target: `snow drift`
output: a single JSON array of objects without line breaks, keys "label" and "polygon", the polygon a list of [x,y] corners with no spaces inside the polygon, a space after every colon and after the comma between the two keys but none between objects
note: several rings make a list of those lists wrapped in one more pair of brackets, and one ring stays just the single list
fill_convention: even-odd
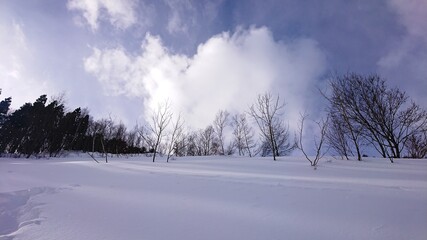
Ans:
[{"label": "snow drift", "polygon": [[114,158],[107,164],[98,164],[86,157],[70,157],[61,159],[24,160],[20,159],[0,159],[0,239],[173,239],[383,239],[427,239],[427,160],[397,160],[394,165],[383,159],[374,159],[361,162],[331,159],[321,163],[317,170],[313,170],[304,160],[287,157],[275,162],[267,158],[205,157],[194,157],[180,158],[169,163],[161,162],[152,163],[148,157]]}]

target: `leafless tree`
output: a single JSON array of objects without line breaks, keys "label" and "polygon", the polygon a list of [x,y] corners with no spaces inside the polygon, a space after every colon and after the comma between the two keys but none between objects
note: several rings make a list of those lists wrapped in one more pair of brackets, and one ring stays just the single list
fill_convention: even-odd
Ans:
[{"label": "leafless tree", "polygon": [[[117,143],[118,141],[122,142],[126,142],[127,133],[127,129],[125,125],[121,122],[117,125],[114,125],[113,123],[112,132],[112,136],[110,139],[110,140],[114,139]],[[112,153],[115,153],[118,157],[119,155],[120,150],[121,152],[120,146],[117,145],[119,144],[113,144],[111,147],[115,149],[111,149]]]},{"label": "leafless tree", "polygon": [[95,141],[97,134],[99,130],[99,127],[97,123],[91,118],[90,118],[88,126],[88,130],[87,131],[88,135],[92,136],[92,151],[90,154],[88,151],[89,156],[96,162],[99,163],[99,161],[94,157],[95,147]]},{"label": "leafless tree", "polygon": [[148,153],[149,152],[153,152],[154,151],[155,143],[155,136],[151,134],[151,132],[150,127],[146,126],[142,126],[138,127],[138,135],[141,140],[145,146],[147,146]]},{"label": "leafless tree", "polygon": [[344,158],[348,160],[349,160],[349,156],[351,153],[351,149],[350,145],[349,140],[346,134],[345,126],[341,120],[340,116],[338,115],[331,115],[330,120],[330,125],[326,134],[327,140],[328,145],[337,153]]},{"label": "leafless tree", "polygon": [[220,149],[219,153],[220,155],[224,155],[226,151],[225,150],[225,146],[224,140],[225,142],[224,135],[224,130],[227,125],[228,121],[229,114],[228,112],[224,110],[220,110],[216,115],[216,116],[213,123],[213,127],[215,131],[216,136],[219,144]]},{"label": "leafless tree", "polygon": [[140,148],[141,146],[141,138],[138,133],[139,128],[137,124],[133,129],[129,131],[126,135],[125,141],[128,147],[129,146],[133,148],[136,147]]},{"label": "leafless tree", "polygon": [[[413,102],[411,102],[409,106],[404,110],[398,113],[397,120],[397,124],[393,122],[392,126],[396,128],[388,131],[388,137],[391,143],[392,149],[396,149],[392,153],[397,157],[401,157],[402,152],[404,147],[410,145],[405,142],[415,139],[417,139],[420,146],[419,150],[420,150],[418,157],[426,155],[427,143],[427,112],[418,105]],[[406,149],[410,152],[410,147]]]},{"label": "leafless tree", "polygon": [[388,157],[392,163],[394,158],[400,158],[402,155],[402,151],[408,138],[426,128],[427,124],[427,112],[414,103],[409,101],[409,97],[403,92],[396,88],[388,88],[385,81],[377,75],[362,76],[358,74],[351,73],[336,77],[331,81],[332,93],[332,97],[329,99],[340,98],[336,101],[332,101],[333,107],[338,108],[345,109],[345,113],[350,122],[349,126],[355,126],[360,130],[356,130],[352,133],[359,134],[374,146],[383,157]]},{"label": "leafless tree", "polygon": [[187,154],[188,144],[188,133],[184,130],[182,130],[182,133],[177,136],[173,149],[175,156],[184,156]]},{"label": "leafless tree", "polygon": [[95,143],[97,136],[100,140],[100,141],[105,159],[106,163],[108,163],[108,156],[104,143],[108,125],[108,120],[104,119],[102,119],[98,121],[92,119],[89,121],[88,132],[92,137],[92,153],[91,157],[97,162],[98,162],[93,155],[95,151]]},{"label": "leafless tree", "polygon": [[362,138],[363,129],[360,125],[351,121],[347,118],[345,114],[345,109],[341,112],[335,112],[332,110],[330,110],[329,125],[328,130],[326,136],[328,145],[333,149],[340,155],[348,160],[350,155],[353,156],[355,155],[360,162],[362,160],[361,147],[363,143],[363,136]]},{"label": "leafless tree", "polygon": [[346,95],[342,92],[348,90],[348,88],[344,86],[348,83],[337,75],[330,82],[331,96],[327,96],[326,94],[322,93],[324,97],[330,102],[328,110],[330,118],[330,123],[328,128],[327,137],[328,144],[339,154],[347,159],[348,159],[349,155],[356,155],[359,161],[362,159],[361,148],[363,141],[362,133],[364,133],[364,127],[352,118],[350,109],[347,107],[348,101],[345,97]]},{"label": "leafless tree", "polygon": [[235,141],[235,145],[239,153],[239,155],[244,155],[247,153],[251,158],[253,155],[253,149],[256,148],[256,144],[254,138],[255,133],[254,132],[252,128],[249,124],[247,120],[245,112],[241,114],[237,114],[233,116],[232,120],[234,140]]},{"label": "leafless tree", "polygon": [[124,140],[126,136],[127,129],[125,125],[121,122],[119,124],[114,127],[116,128],[113,128],[113,137],[117,139]]},{"label": "leafless tree", "polygon": [[310,158],[304,148],[302,143],[304,128],[304,123],[308,115],[304,114],[301,114],[298,130],[299,130],[299,134],[297,144],[297,148],[301,150],[301,151],[305,157],[310,163],[310,165],[316,168],[316,167],[318,163],[324,156],[324,155],[329,151],[324,149],[324,145],[326,140],[327,131],[329,118],[325,120],[321,120],[317,122],[316,123],[320,131],[318,137],[314,136],[314,138],[315,156]]},{"label": "leafless tree", "polygon": [[153,162],[155,162],[156,155],[158,151],[163,138],[165,136],[166,130],[171,121],[172,117],[172,114],[169,101],[164,102],[166,103],[160,104],[158,105],[157,109],[152,110],[151,122],[150,122],[149,126],[149,130],[153,137],[154,137],[153,154]]},{"label": "leafless tree", "polygon": [[111,117],[111,116],[107,119],[103,119],[99,120],[101,124],[103,127],[103,135],[105,139],[110,139],[114,138],[115,134],[117,130],[117,126],[115,125],[114,121]]},{"label": "leafless tree", "polygon": [[241,122],[240,124],[239,114],[237,114],[233,116],[232,121],[233,131],[235,146],[237,149],[239,156],[244,155],[244,145],[242,129]]},{"label": "leafless tree", "polygon": [[198,137],[198,132],[192,131],[187,134],[185,139],[186,143],[185,154],[188,156],[192,156],[201,155],[201,151],[198,144],[197,145]]},{"label": "leafless tree", "polygon": [[427,155],[427,131],[423,131],[418,134],[415,134],[411,135],[405,143],[405,145],[408,155],[408,157],[413,158],[425,158]]},{"label": "leafless tree", "polygon": [[218,153],[218,151],[219,145],[217,140],[215,137],[215,133],[214,129],[212,125],[208,125],[205,129],[199,131],[198,139],[199,151],[200,155],[206,156]]},{"label": "leafless tree", "polygon": [[184,129],[183,128],[184,122],[180,114],[178,116],[175,122],[172,123],[172,127],[168,143],[167,144],[167,163],[175,150],[176,151],[180,140],[181,140],[184,133]]},{"label": "leafless tree", "polygon": [[276,156],[278,156],[289,153],[295,146],[289,143],[289,133],[288,129],[284,124],[282,119],[284,104],[280,102],[280,98],[278,95],[275,99],[271,93],[264,93],[266,94],[258,95],[256,103],[251,106],[249,114],[251,115],[257,124],[261,133],[263,140],[263,144],[264,148],[270,150],[274,160],[276,160]]}]

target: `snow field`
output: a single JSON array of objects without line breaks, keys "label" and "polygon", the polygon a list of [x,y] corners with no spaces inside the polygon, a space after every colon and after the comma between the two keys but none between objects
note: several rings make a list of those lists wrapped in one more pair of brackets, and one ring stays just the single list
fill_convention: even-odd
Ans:
[{"label": "snow field", "polygon": [[145,157],[125,158],[114,158],[107,164],[103,163],[97,164],[88,157],[69,157],[61,159],[0,159],[0,240],[13,239],[222,239],[420,239],[427,239],[427,161],[402,159],[393,164],[384,159],[371,159],[363,162],[336,160],[322,161],[317,170],[313,170],[305,160],[292,157],[284,157],[275,162],[268,158],[206,157],[191,157],[179,158],[167,164],[161,157],[155,164]]}]

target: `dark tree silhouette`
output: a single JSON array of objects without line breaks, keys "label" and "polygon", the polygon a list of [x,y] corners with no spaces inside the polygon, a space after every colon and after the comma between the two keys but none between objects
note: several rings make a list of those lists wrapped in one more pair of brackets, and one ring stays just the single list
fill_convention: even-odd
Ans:
[{"label": "dark tree silhouette", "polygon": [[356,147],[358,146],[358,135],[363,136],[365,140],[371,143],[383,157],[388,157],[392,163],[394,158],[401,158],[403,149],[409,138],[414,135],[424,131],[427,127],[427,112],[410,100],[407,94],[396,88],[389,88],[386,84],[385,80],[376,75],[371,75],[365,76],[353,73],[349,73],[341,76],[335,77],[330,83],[332,90],[332,97],[329,98],[331,103],[331,109],[339,109],[334,114],[339,114],[344,123],[344,127],[348,132],[353,133],[352,140]]}]

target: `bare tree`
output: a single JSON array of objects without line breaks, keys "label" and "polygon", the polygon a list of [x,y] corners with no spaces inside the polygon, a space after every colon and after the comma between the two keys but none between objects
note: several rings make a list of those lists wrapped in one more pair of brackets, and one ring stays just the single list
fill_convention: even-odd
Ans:
[{"label": "bare tree", "polygon": [[182,120],[181,115],[179,115],[175,122],[172,123],[172,130],[170,136],[169,141],[167,144],[167,163],[175,150],[175,152],[177,152],[177,148],[180,140],[181,140],[184,133],[183,127],[184,123],[183,118]]},{"label": "bare tree", "polygon": [[427,155],[427,131],[423,131],[422,133],[416,134],[411,135],[405,143],[405,145],[408,155],[408,157],[413,158],[425,158]]},{"label": "bare tree", "polygon": [[123,140],[125,139],[127,130],[125,125],[121,122],[114,128],[113,134],[113,138],[114,138],[118,139]]},{"label": "bare tree", "polygon": [[336,97],[340,99],[331,102],[334,108],[345,109],[345,116],[349,121],[348,126],[355,126],[359,129],[352,132],[360,135],[374,146],[383,157],[388,157],[392,163],[394,158],[400,158],[406,142],[410,136],[418,133],[427,126],[427,112],[413,102],[408,103],[409,99],[405,93],[396,88],[388,88],[384,80],[377,75],[364,76],[352,73],[336,77],[331,81],[332,91],[332,100]]},{"label": "bare tree", "polygon": [[233,116],[232,121],[233,131],[235,146],[237,148],[239,156],[244,155],[244,143],[242,129],[241,122],[240,124],[239,114],[237,114]]},{"label": "bare tree", "polygon": [[235,145],[239,153],[239,157],[241,155],[245,155],[246,152],[251,158],[253,155],[253,150],[256,146],[256,144],[254,138],[254,132],[252,128],[249,124],[246,117],[246,114],[242,113],[243,114],[237,114],[233,116],[232,120],[234,140],[235,141]]},{"label": "bare tree", "polygon": [[185,156],[187,153],[188,146],[189,144],[188,139],[188,135],[185,130],[182,130],[182,133],[177,135],[177,136],[173,149],[175,156]]},{"label": "bare tree", "polygon": [[217,154],[219,145],[217,140],[215,137],[215,133],[214,129],[212,125],[208,125],[204,130],[200,130],[198,136],[199,155],[207,156],[208,155]]},{"label": "bare tree", "polygon": [[106,138],[108,125],[108,121],[107,119],[103,119],[96,121],[92,119],[89,122],[88,130],[88,134],[92,136],[92,154],[93,155],[89,154],[94,160],[98,162],[95,158],[94,155],[96,144],[96,139],[99,139],[99,143],[101,144],[102,150],[102,154],[105,159],[106,163],[108,163],[108,155],[105,146],[104,142]]},{"label": "bare tree", "polygon": [[[103,127],[104,131],[103,130],[103,135],[105,139],[112,139],[114,136],[117,130],[117,126],[115,124],[113,119],[112,119],[110,115],[108,119],[101,119],[100,121]],[[124,125],[123,126],[124,128]]]},{"label": "bare tree", "polygon": [[328,110],[330,118],[330,124],[328,128],[327,139],[329,145],[339,154],[347,159],[349,155],[354,155],[353,149],[354,150],[358,160],[362,160],[361,147],[363,140],[362,134],[365,128],[351,117],[351,112],[347,106],[348,102],[343,91],[349,91],[345,86],[347,83],[337,75],[330,83],[331,93],[331,97],[323,93],[322,94],[330,103]]},{"label": "bare tree", "polygon": [[192,156],[201,155],[201,151],[199,148],[197,143],[198,139],[198,132],[192,131],[187,134],[185,139],[186,143],[185,154],[188,156]]},{"label": "bare tree", "polygon": [[108,152],[105,143],[105,141],[111,139],[115,128],[114,123],[111,119],[111,116],[110,119],[103,119],[99,120],[100,126],[101,144],[106,163],[108,163]]},{"label": "bare tree", "polygon": [[225,152],[224,134],[224,130],[227,125],[229,114],[228,112],[224,110],[220,110],[216,115],[216,116],[213,123],[213,127],[215,131],[218,141],[220,149],[219,153],[220,155],[224,155],[226,151]]},{"label": "bare tree", "polygon": [[348,160],[350,156],[356,155],[358,160],[360,161],[362,160],[361,147],[363,143],[363,136],[362,138],[363,129],[360,125],[352,121],[348,118],[344,108],[340,113],[330,108],[329,113],[329,125],[328,130],[326,136],[328,145],[333,149],[340,155]]},{"label": "bare tree", "polygon": [[88,135],[92,136],[92,153],[87,152],[95,162],[99,163],[99,161],[94,157],[95,147],[95,142],[97,134],[99,130],[99,125],[91,118],[90,118],[88,126]]},{"label": "bare tree", "polygon": [[321,120],[317,122],[316,123],[320,131],[318,137],[314,136],[314,138],[315,156],[310,158],[304,148],[302,143],[304,128],[304,123],[308,115],[304,114],[301,114],[298,130],[299,130],[299,134],[297,144],[297,148],[301,150],[301,151],[305,157],[310,163],[310,165],[316,168],[316,167],[318,163],[324,156],[328,151],[329,150],[324,150],[324,146],[326,139],[328,125],[329,117],[325,120]]},{"label": "bare tree", "polygon": [[[140,153],[141,147],[141,138],[138,133],[139,128],[137,124],[135,127],[126,134],[125,141],[127,145],[128,146],[132,148],[132,149],[139,148],[138,152],[137,153]],[[133,153],[136,153],[136,152],[133,151]]]},{"label": "bare tree", "polygon": [[149,127],[149,129],[154,138],[153,155],[153,162],[155,162],[156,155],[163,138],[165,136],[166,130],[172,118],[172,114],[170,109],[170,105],[169,101],[164,102],[166,103],[160,104],[158,105],[157,109],[153,110],[152,112],[151,121]]},{"label": "bare tree", "polygon": [[347,136],[345,133],[345,126],[341,120],[340,116],[338,115],[331,115],[330,120],[330,125],[329,127],[326,135],[328,144],[337,153],[342,157],[348,160],[349,160],[349,155],[351,154],[351,150],[349,141]]},{"label": "bare tree", "polygon": [[151,134],[151,132],[150,127],[144,126],[139,126],[137,132],[138,130],[138,135],[142,143],[147,146],[147,148],[148,152],[152,152],[154,151],[155,143],[155,136]]},{"label": "bare tree", "polygon": [[289,133],[288,129],[284,124],[281,118],[283,114],[284,103],[281,103],[278,95],[275,99],[271,93],[264,93],[266,94],[258,95],[256,103],[251,106],[249,114],[251,115],[257,124],[261,133],[264,143],[263,142],[264,149],[268,149],[270,150],[274,160],[276,160],[276,156],[278,156],[289,153],[295,147],[289,143]]}]

